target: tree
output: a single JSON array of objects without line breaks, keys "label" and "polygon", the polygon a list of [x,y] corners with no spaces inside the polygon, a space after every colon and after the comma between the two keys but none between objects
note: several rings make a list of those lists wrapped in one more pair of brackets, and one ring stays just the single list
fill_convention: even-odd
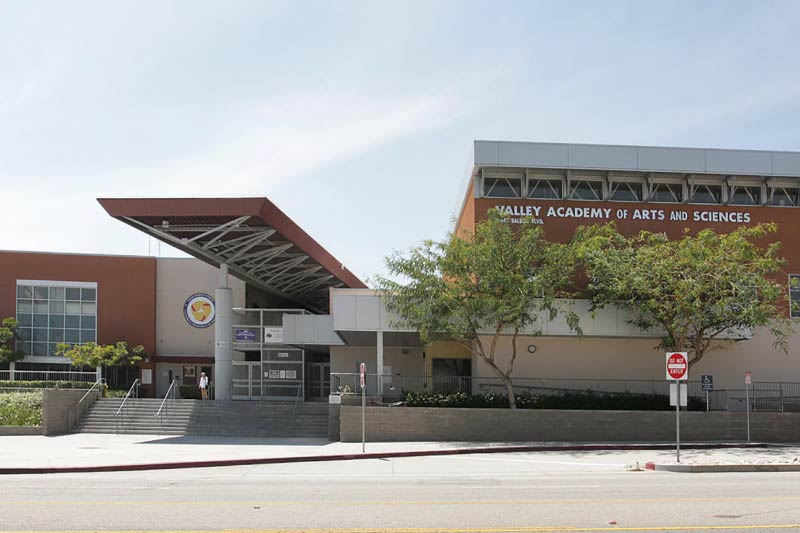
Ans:
[{"label": "tree", "polygon": [[92,342],[79,345],[72,345],[64,343],[58,343],[56,354],[65,357],[70,360],[71,364],[76,367],[105,367],[128,366],[136,365],[147,357],[143,346],[138,345],[130,349],[127,342],[122,341],[108,345],[102,345]]},{"label": "tree", "polygon": [[[451,234],[442,242],[427,240],[404,255],[396,253],[386,259],[389,273],[408,282],[404,283],[381,277],[376,280],[388,308],[400,317],[398,324],[418,330],[424,344],[437,339],[449,339],[458,341],[488,365],[506,388],[511,409],[516,407],[511,376],[517,355],[516,341],[519,334],[538,335],[545,320],[551,320],[558,312],[556,298],[559,290],[569,286],[572,272],[567,269],[569,262],[561,260],[567,247],[546,242],[541,227],[527,222],[515,230],[498,211],[491,211],[486,220],[476,225],[475,233]],[[498,342],[501,336],[510,334],[512,340],[508,363],[502,368],[497,360]],[[568,322],[574,329],[578,327],[576,314],[566,311]],[[488,335],[488,343],[481,339]]]},{"label": "tree", "polygon": [[692,236],[687,230],[680,239],[670,240],[665,234],[643,231],[632,237],[621,236],[612,222],[604,226],[579,228],[572,243],[573,257],[586,272],[594,309],[615,305],[629,312],[632,323],[642,330],[660,329],[664,332],[656,349],[690,352],[689,368],[695,366],[709,353],[746,338],[754,328],[767,327],[773,335],[775,347],[788,352],[787,340],[793,329],[787,317],[787,288],[773,279],[782,269],[785,261],[777,255],[781,244],[774,242],[761,246],[777,229],[776,224],[763,224],[753,227],[741,227],[726,235],[707,228]]},{"label": "tree", "polygon": [[0,363],[7,363],[22,360],[26,354],[17,348],[18,335],[17,331],[19,326],[18,322],[15,318],[9,317],[2,320],[0,327]]}]

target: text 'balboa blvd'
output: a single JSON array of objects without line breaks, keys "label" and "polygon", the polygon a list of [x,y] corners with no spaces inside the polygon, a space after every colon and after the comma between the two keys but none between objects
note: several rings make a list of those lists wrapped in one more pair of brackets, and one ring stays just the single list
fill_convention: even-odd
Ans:
[{"label": "text 'balboa blvd'", "polygon": [[495,208],[512,223],[519,224],[526,223],[543,224],[547,218],[567,219],[614,220],[671,221],[686,221],[690,219],[695,222],[724,222],[742,224],[751,223],[751,213],[747,211],[716,211],[700,210],[692,212],[676,209],[660,209],[589,207],[544,206],[530,205],[496,205]]}]

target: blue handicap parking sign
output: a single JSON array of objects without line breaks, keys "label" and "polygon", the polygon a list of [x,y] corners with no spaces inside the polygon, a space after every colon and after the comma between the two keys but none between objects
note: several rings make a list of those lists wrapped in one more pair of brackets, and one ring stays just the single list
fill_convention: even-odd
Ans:
[{"label": "blue handicap parking sign", "polygon": [[709,375],[702,375],[701,378],[702,389],[705,391],[709,391],[713,390],[713,376]]}]

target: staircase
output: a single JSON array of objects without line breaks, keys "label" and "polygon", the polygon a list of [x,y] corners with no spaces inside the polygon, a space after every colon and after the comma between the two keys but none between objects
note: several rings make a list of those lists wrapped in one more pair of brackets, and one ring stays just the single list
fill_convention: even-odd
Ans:
[{"label": "staircase", "polygon": [[119,398],[99,398],[75,428],[72,432],[89,433],[153,434],[185,435],[192,418],[193,408],[191,404],[186,404],[187,400],[176,400],[171,402],[168,412],[168,416],[163,416],[163,426],[161,417],[153,417],[164,399],[152,399],[148,398],[128,399],[123,410],[125,416],[114,416],[123,400]]},{"label": "staircase", "polygon": [[124,417],[115,417],[122,400],[102,398],[98,400],[72,431],[87,433],[152,434],[177,435],[281,438],[326,438],[328,434],[328,403],[299,402],[295,411],[295,402],[275,402],[171,400],[163,417],[154,417],[163,399],[129,399],[124,408],[126,412]]}]

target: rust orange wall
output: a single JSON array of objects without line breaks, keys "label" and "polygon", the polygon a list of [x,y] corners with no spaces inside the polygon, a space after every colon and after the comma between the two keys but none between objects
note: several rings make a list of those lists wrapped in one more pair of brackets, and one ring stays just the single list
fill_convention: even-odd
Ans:
[{"label": "rust orange wall", "polygon": [[149,354],[155,355],[156,258],[144,257],[102,256],[15,252],[0,252],[0,318],[16,315],[16,283],[17,279],[96,282],[98,286],[98,308],[97,325],[98,342],[104,344],[125,340],[132,344],[142,344]]},{"label": "rust orange wall", "polygon": [[456,225],[456,234],[461,234],[465,231],[474,231],[476,210],[475,204],[476,200],[474,193],[474,184],[471,184],[467,191],[464,206]]},{"label": "rust orange wall", "polygon": [[[797,243],[797,228],[800,224],[800,208],[790,208],[759,206],[736,206],[622,202],[508,199],[497,198],[479,198],[474,200],[473,220],[483,220],[488,210],[497,206],[541,207],[540,215],[545,215],[549,208],[596,208],[611,209],[611,218],[563,218],[543,216],[535,217],[543,221],[542,227],[548,240],[559,242],[568,242],[579,225],[603,224],[611,220],[615,221],[620,232],[627,235],[632,235],[644,229],[655,232],[664,232],[671,238],[678,238],[687,227],[692,233],[708,227],[720,232],[730,232],[742,225],[753,226],[761,222],[774,222],[778,224],[778,232],[769,238],[783,243],[780,254],[787,260],[787,273],[800,273],[800,247]],[[728,212],[750,213],[750,223],[716,222],[693,221],[694,212]],[[633,219],[634,210],[664,211],[665,220],[651,220]],[[679,211],[687,212],[688,221],[669,220],[670,214]],[[627,217],[621,218],[617,216],[617,210],[627,210]]]}]

